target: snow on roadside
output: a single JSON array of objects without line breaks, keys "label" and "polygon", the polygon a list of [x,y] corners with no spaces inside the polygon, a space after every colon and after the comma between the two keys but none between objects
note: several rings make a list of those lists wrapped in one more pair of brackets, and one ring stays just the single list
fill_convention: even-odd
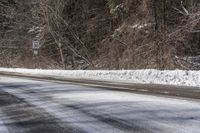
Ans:
[{"label": "snow on roadside", "polygon": [[75,71],[67,70],[51,70],[31,69],[10,68],[0,68],[0,72],[12,72],[31,75],[44,76],[49,76],[56,77],[81,79],[102,80],[109,81],[134,83],[151,84],[165,84],[170,85],[189,86],[200,87],[200,71],[194,71],[174,70],[164,70],[164,71],[152,69],[136,70],[73,70]]}]

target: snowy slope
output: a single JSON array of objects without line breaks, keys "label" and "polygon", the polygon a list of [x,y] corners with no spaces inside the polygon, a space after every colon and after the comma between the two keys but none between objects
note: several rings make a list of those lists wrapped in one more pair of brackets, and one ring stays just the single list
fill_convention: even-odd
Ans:
[{"label": "snowy slope", "polygon": [[14,69],[10,68],[0,68],[0,72],[12,72],[26,74],[31,75],[50,76],[55,77],[70,78],[85,79],[98,80],[115,81],[115,82],[119,81],[132,83],[136,83],[149,84],[149,83],[154,84],[163,84],[172,85],[189,86],[193,86],[200,87],[200,71],[193,71],[175,70],[171,71],[169,70],[165,70],[163,71],[151,69],[141,70],[90,70],[76,70],[72,71],[64,70],[50,70],[30,69],[22,69],[18,68]]}]

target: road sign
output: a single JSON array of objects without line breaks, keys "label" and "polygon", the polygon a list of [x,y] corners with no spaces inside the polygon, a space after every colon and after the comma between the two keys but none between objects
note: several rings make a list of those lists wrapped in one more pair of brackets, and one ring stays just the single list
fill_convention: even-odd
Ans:
[{"label": "road sign", "polygon": [[32,44],[32,49],[40,49],[40,42],[35,40],[34,40]]},{"label": "road sign", "polygon": [[38,55],[38,50],[34,50],[33,53],[34,51],[34,55]]}]

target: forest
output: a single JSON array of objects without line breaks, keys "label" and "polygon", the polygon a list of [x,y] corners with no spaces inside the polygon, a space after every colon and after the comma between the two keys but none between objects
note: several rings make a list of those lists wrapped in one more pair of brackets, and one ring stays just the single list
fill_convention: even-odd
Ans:
[{"label": "forest", "polygon": [[[185,69],[195,70],[200,69],[200,0],[0,0],[0,67],[9,67],[16,68],[20,67],[27,68],[52,69],[64,69],[68,70],[87,69],[112,69],[116,70],[127,69]],[[40,48],[36,51],[32,47],[34,39],[39,42]]]}]

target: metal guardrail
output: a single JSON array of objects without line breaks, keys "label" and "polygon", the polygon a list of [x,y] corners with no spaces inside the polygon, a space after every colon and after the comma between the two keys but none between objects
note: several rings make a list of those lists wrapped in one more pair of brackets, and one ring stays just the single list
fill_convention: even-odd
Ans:
[{"label": "metal guardrail", "polygon": [[175,56],[175,59],[176,63],[180,65],[184,68],[189,70],[193,69],[191,70],[200,70],[200,56],[195,56],[181,57]]}]

